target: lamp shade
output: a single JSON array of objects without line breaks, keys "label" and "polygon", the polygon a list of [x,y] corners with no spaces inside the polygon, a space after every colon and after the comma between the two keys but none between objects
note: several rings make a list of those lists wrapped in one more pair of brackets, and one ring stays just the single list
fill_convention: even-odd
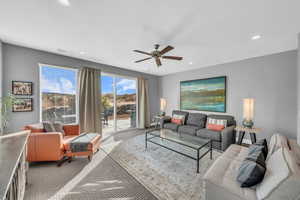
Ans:
[{"label": "lamp shade", "polygon": [[162,98],[160,100],[160,109],[161,111],[165,111],[167,103],[166,99]]},{"label": "lamp shade", "polygon": [[243,109],[244,119],[249,120],[253,120],[254,114],[254,99],[252,98],[245,98],[243,101]]}]

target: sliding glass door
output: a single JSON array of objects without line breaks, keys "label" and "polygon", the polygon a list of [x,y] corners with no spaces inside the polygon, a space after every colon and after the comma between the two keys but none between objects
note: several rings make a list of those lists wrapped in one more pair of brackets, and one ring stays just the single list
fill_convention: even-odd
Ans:
[{"label": "sliding glass door", "polygon": [[115,75],[107,74],[102,74],[101,78],[102,98],[102,105],[103,109],[102,114],[102,122],[103,132],[111,132],[125,130],[131,128],[136,128],[136,114],[137,92],[137,82],[135,78],[124,77]]}]

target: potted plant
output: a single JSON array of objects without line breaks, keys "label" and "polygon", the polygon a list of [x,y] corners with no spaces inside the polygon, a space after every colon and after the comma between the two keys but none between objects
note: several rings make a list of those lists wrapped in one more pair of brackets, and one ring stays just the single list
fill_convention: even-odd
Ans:
[{"label": "potted plant", "polygon": [[17,101],[15,97],[11,94],[8,94],[8,96],[3,96],[5,97],[0,98],[0,112],[1,116],[0,129],[0,135],[3,135],[5,130],[7,127],[9,123],[9,117],[10,117],[9,113],[11,112],[13,104]]}]

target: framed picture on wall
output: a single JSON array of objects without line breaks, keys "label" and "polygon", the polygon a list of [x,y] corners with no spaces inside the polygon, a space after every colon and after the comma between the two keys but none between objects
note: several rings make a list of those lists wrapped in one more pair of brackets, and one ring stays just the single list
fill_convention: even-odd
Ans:
[{"label": "framed picture on wall", "polygon": [[211,78],[194,80],[186,81],[180,81],[180,108],[183,110],[195,110],[199,111],[220,112],[226,112],[226,76],[219,77],[215,77]]},{"label": "framed picture on wall", "polygon": [[33,95],[33,84],[32,82],[18,81],[12,81],[12,94],[15,95]]},{"label": "framed picture on wall", "polygon": [[31,98],[17,98],[15,102],[12,106],[12,111],[15,112],[29,112],[33,111],[33,99]]}]

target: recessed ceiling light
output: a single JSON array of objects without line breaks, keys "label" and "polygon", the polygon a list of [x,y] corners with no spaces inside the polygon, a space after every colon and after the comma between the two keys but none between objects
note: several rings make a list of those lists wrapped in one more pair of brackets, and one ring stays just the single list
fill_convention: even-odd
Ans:
[{"label": "recessed ceiling light", "polygon": [[194,62],[189,62],[190,65],[194,64],[192,63]]},{"label": "recessed ceiling light", "polygon": [[58,0],[58,2],[62,5],[67,7],[70,6],[70,1],[68,0]]},{"label": "recessed ceiling light", "polygon": [[87,53],[83,51],[80,52],[81,55],[85,55]]},{"label": "recessed ceiling light", "polygon": [[261,38],[261,35],[255,35],[250,38],[253,40],[257,40]]}]

